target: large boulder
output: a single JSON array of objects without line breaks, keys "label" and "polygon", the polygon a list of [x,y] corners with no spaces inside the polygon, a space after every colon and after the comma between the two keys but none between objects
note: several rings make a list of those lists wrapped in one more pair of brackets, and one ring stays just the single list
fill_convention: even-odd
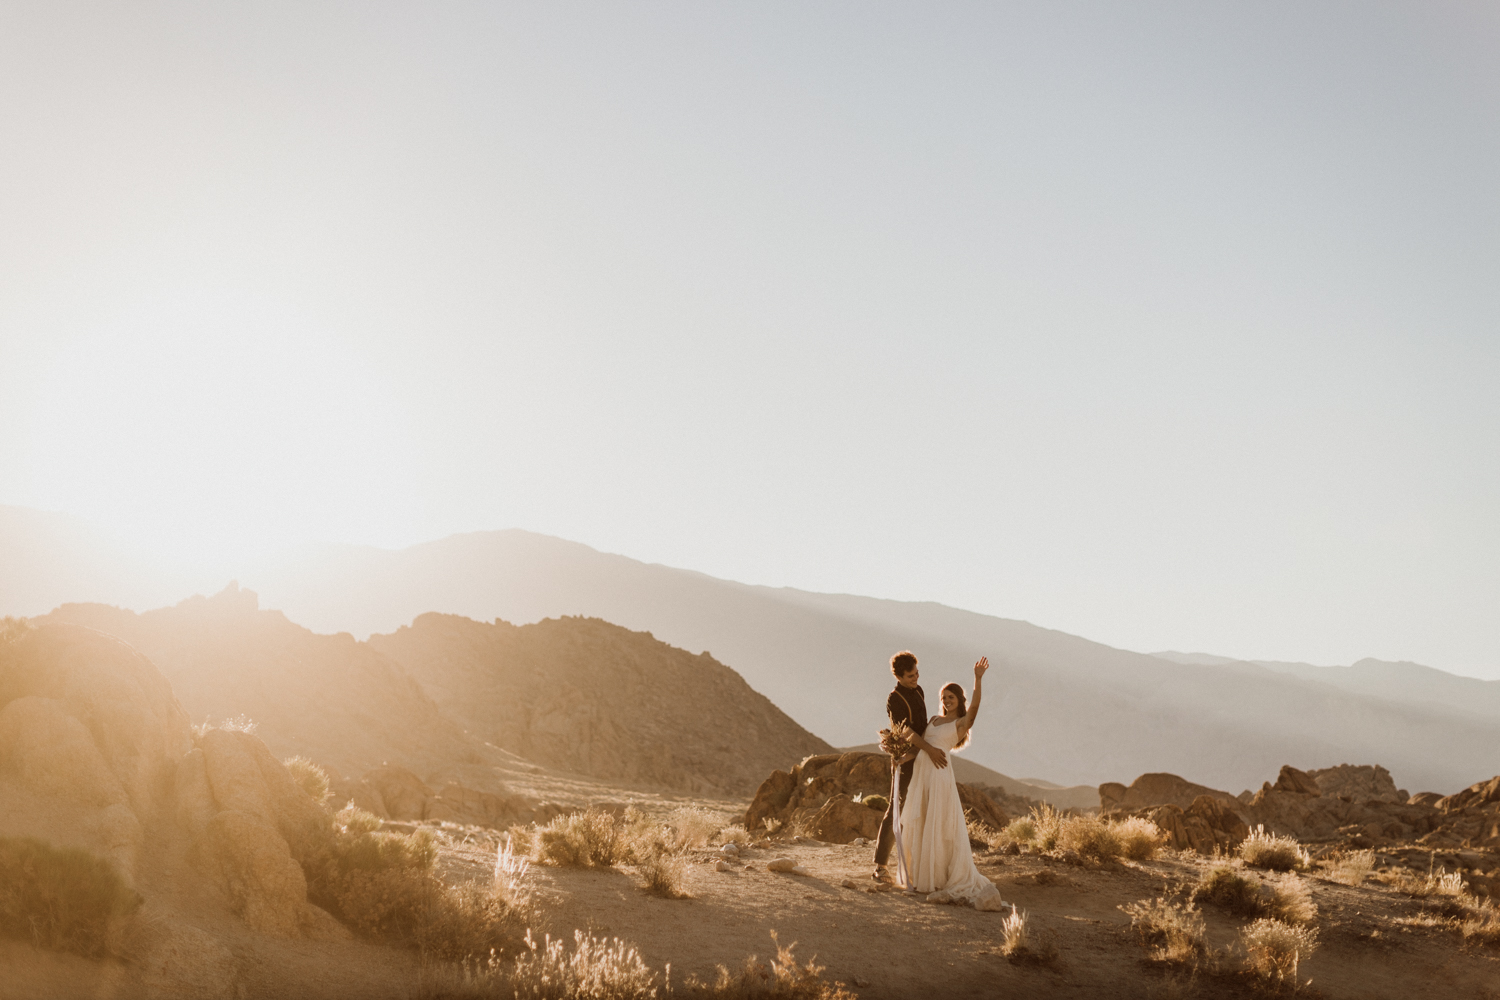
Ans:
[{"label": "large boulder", "polygon": [[1306,772],[1322,794],[1342,797],[1357,802],[1373,802],[1404,803],[1408,797],[1397,788],[1388,770],[1381,765],[1357,765],[1341,764],[1336,767],[1313,770]]},{"label": "large boulder", "polygon": [[1486,781],[1475,783],[1462,791],[1439,799],[1434,804],[1439,811],[1446,813],[1454,813],[1468,808],[1500,803],[1500,775]]},{"label": "large boulder", "polygon": [[287,842],[273,827],[256,816],[236,810],[223,810],[207,823],[201,843],[206,865],[236,912],[250,928],[267,933],[291,937],[299,936],[306,917],[306,880],[301,868],[291,855]]},{"label": "large boulder", "polygon": [[1275,791],[1316,796],[1322,795],[1322,790],[1316,780],[1308,773],[1284,764],[1280,770],[1276,783],[1272,786]]},{"label": "large boulder", "polygon": [[[856,751],[809,756],[788,771],[776,771],[763,781],[744,817],[746,830],[760,830],[768,819],[829,842],[846,844],[858,837],[875,837],[884,811],[871,809],[862,800],[872,795],[890,796],[892,782],[890,758],[884,754]],[[957,784],[966,814],[999,830],[1009,823],[1005,813],[980,787]]]},{"label": "large boulder", "polygon": [[1198,797],[1206,795],[1233,802],[1235,798],[1228,793],[1193,783],[1177,775],[1168,773],[1148,773],[1141,775],[1128,787],[1116,782],[1105,783],[1099,787],[1102,808],[1105,812],[1120,810],[1130,811],[1170,804],[1186,810]]}]

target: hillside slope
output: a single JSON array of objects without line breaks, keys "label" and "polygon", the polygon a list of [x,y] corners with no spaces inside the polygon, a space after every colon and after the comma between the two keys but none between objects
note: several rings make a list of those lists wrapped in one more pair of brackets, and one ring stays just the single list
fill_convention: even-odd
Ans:
[{"label": "hillside slope", "polygon": [[1007,774],[1031,774],[1067,784],[1096,784],[1158,769],[1186,773],[1219,787],[1250,788],[1289,759],[1309,768],[1378,759],[1407,787],[1450,792],[1496,770],[1493,747],[1500,745],[1500,715],[1362,692],[1249,664],[1198,666],[1125,651],[1049,629],[937,605],[751,586],[595,551],[586,546],[518,530],[460,535],[394,552],[345,546],[312,553],[296,565],[264,568],[256,578],[270,602],[319,628],[386,631],[431,609],[477,618],[524,622],[565,615],[597,616],[689,650],[710,650],[806,728],[835,745],[861,745],[873,739],[890,681],[886,663],[893,650],[909,647],[918,651],[929,688],[949,679],[967,684],[971,661],[986,653],[995,665],[987,690],[987,716],[969,758]]},{"label": "hillside slope", "polygon": [[749,795],[767,772],[791,759],[832,750],[748,685],[737,673],[705,654],[695,655],[598,619],[552,619],[524,626],[429,613],[391,634],[371,636],[369,647],[402,664],[444,711],[482,738],[546,766],[599,779],[697,793]]}]

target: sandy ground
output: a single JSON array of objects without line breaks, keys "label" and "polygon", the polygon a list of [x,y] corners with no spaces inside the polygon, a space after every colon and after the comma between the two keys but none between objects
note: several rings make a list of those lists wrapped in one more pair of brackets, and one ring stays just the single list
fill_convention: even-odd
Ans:
[{"label": "sandy ground", "polygon": [[[1247,997],[1267,994],[1243,978],[1174,973],[1151,967],[1121,905],[1192,885],[1207,862],[1193,854],[1175,855],[1148,862],[1076,867],[1043,856],[979,854],[980,868],[1028,915],[1037,933],[1054,935],[1059,956],[1052,966],[1014,965],[1000,954],[1002,914],[929,904],[920,895],[868,891],[871,848],[802,842],[750,850],[734,872],[714,871],[715,851],[696,850],[684,881],[691,898],[667,899],[649,895],[631,868],[591,870],[533,866],[523,881],[539,915],[537,931],[570,940],[577,927],[632,942],[654,969],[670,965],[674,983],[690,975],[711,979],[718,964],[738,968],[749,955],[771,955],[773,929],[803,960],[815,957],[826,973],[868,1000],[922,997]],[[1304,995],[1365,1000],[1427,998],[1500,999],[1500,950],[1466,950],[1456,929],[1404,924],[1427,906],[1372,881],[1357,889],[1306,877],[1319,914],[1320,949],[1301,971],[1313,984]],[[293,942],[251,934],[231,921],[205,917],[200,925],[230,946],[238,961],[246,1000],[298,997],[423,1000],[423,971],[412,953],[360,943]],[[0,942],[0,998],[75,997],[122,999],[122,967]],[[491,877],[496,834],[451,828],[446,829],[440,871],[450,881]],[[1245,920],[1207,909],[1209,935],[1216,946],[1231,943]],[[787,855],[808,869],[808,876],[771,873],[765,862]]]}]

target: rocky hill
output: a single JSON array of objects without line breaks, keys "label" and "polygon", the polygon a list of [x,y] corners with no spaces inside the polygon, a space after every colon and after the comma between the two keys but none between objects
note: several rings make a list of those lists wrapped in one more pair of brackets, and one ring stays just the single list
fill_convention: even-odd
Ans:
[{"label": "rocky hill", "polygon": [[659,642],[647,633],[633,632],[597,619],[565,618],[518,627],[501,621],[485,623],[450,615],[426,614],[392,634],[372,636],[368,647],[400,664],[443,711],[482,739],[545,766],[608,781],[701,794],[749,795],[768,771],[788,758],[830,752],[828,745],[802,728],[736,673],[707,654],[694,655]]}]

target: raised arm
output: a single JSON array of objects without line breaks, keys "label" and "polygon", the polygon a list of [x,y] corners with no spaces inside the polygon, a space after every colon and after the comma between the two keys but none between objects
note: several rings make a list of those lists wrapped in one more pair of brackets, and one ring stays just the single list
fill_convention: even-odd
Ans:
[{"label": "raised arm", "polygon": [[982,677],[989,668],[988,657],[983,657],[974,665],[974,683],[966,714],[958,724],[965,733],[971,729],[977,717],[982,697]]}]

